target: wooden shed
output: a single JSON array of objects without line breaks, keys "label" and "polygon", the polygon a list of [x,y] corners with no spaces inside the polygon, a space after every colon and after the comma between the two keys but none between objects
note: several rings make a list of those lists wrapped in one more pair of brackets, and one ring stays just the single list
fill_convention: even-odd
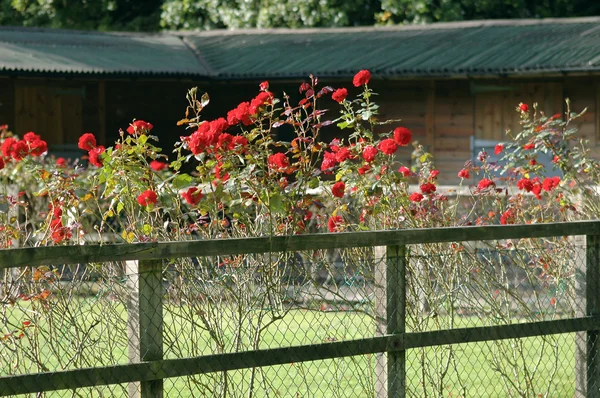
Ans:
[{"label": "wooden shed", "polygon": [[[18,133],[33,130],[45,136],[55,151],[72,148],[82,131],[93,131],[106,143],[116,138],[119,128],[126,128],[133,118],[150,120],[166,148],[185,132],[175,122],[182,117],[186,104],[185,95],[188,88],[196,85],[211,95],[211,104],[206,110],[206,119],[222,116],[239,102],[255,95],[259,81],[268,79],[275,93],[287,92],[297,96],[297,86],[311,74],[321,77],[322,84],[349,88],[351,95],[359,91],[351,86],[351,78],[359,69],[369,69],[374,76],[370,86],[378,93],[382,119],[399,118],[434,155],[444,184],[457,182],[456,173],[474,153],[472,142],[504,141],[506,128],[518,130],[518,114],[513,110],[519,102],[539,104],[541,109],[551,114],[564,112],[564,98],[571,98],[573,110],[589,109],[577,125],[595,149],[600,140],[600,17],[573,19],[479,21],[399,27],[288,30],[284,29],[194,32],[166,32],[158,34],[104,33],[24,28],[0,28],[0,123],[9,123]],[[410,151],[402,148],[397,155],[408,162]]]}]

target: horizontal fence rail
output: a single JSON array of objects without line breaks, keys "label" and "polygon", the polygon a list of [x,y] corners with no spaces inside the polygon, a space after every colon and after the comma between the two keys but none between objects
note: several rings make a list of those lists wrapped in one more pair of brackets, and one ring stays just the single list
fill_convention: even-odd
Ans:
[{"label": "horizontal fence rail", "polygon": [[153,260],[188,257],[247,254],[324,249],[434,243],[547,237],[600,234],[600,221],[583,221],[582,222],[495,226],[478,226],[410,229],[389,231],[351,232],[328,234],[314,234],[233,239],[199,240],[172,242],[68,246],[32,247],[0,250],[0,269],[23,266],[32,266],[50,263],[57,264],[75,264],[79,263],[134,260]]},{"label": "horizontal fence rail", "polygon": [[[600,329],[600,267],[598,253],[600,249],[600,220],[582,222],[499,226],[437,228],[425,229],[263,237],[254,238],[125,244],[40,247],[30,247],[0,250],[0,269],[28,266],[53,265],[126,261],[128,275],[136,275],[127,286],[131,289],[132,305],[128,312],[132,348],[129,352],[131,363],[108,366],[0,377],[0,396],[128,383],[141,383],[140,392],[130,393],[130,397],[163,397],[162,380],[169,378],[371,354],[377,355],[377,366],[385,372],[384,394],[377,393],[378,397],[404,397],[406,393],[406,350],[419,348],[573,333],[585,334],[587,341],[581,349],[585,360],[583,397],[599,397],[600,350],[596,343]],[[383,277],[379,299],[384,298],[377,311],[386,324],[376,337],[275,348],[247,350],[242,352],[222,353],[175,359],[163,359],[163,323],[162,260],[166,259],[349,248],[374,247],[381,249],[378,255],[383,261]],[[571,318],[534,322],[415,332],[405,332],[407,245],[454,242],[582,236],[587,236],[586,245],[584,311]],[[161,309],[149,315],[149,309]]]}]

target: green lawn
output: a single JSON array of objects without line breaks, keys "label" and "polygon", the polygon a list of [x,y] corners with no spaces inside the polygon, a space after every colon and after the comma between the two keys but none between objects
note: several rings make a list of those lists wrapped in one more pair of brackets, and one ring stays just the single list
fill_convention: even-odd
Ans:
[{"label": "green lawn", "polygon": [[[574,393],[574,334],[555,336],[542,346],[542,338],[523,339],[520,343],[506,341],[499,345],[492,343],[478,343],[407,351],[407,389],[410,397],[482,397],[521,396],[514,388],[506,387],[494,363],[505,364],[506,380],[533,387],[522,396],[573,397]],[[27,328],[22,339],[10,337],[0,342],[1,374],[35,372],[39,369],[23,352],[37,353],[49,370],[106,364],[127,363],[125,309],[119,302],[87,298],[66,307],[53,309],[55,315],[51,324],[29,303],[5,309],[5,324],[20,325],[24,320],[35,319],[36,326]],[[191,397],[216,395],[226,387],[229,397],[248,396],[250,380],[254,379],[255,397],[367,397],[375,395],[375,355],[264,367],[255,371],[247,370],[228,372],[225,383],[222,374],[215,374],[165,380],[166,396]],[[259,347],[264,348],[306,344],[374,336],[375,323],[365,315],[348,311],[298,310],[290,310],[283,319],[265,329]],[[165,358],[214,353],[215,349],[208,333],[184,319],[190,308],[183,306],[167,306],[165,313]],[[222,341],[228,352],[234,344],[235,326],[226,307],[216,318],[222,330]],[[119,397],[126,394],[127,385],[77,390],[78,396]],[[525,371],[515,373],[509,362],[519,369],[526,363],[531,382],[525,381]],[[515,344],[521,344],[522,357],[512,355]],[[69,319],[80,322],[79,332],[69,327]],[[44,395],[51,397],[72,395],[63,391]],[[250,337],[239,342],[244,346],[250,346]],[[51,327],[55,331],[50,335],[41,332]],[[247,319],[255,321],[257,314],[248,314]],[[501,353],[509,353],[504,359],[495,360]],[[469,319],[470,324],[482,323]],[[73,355],[79,349],[79,356]]]}]

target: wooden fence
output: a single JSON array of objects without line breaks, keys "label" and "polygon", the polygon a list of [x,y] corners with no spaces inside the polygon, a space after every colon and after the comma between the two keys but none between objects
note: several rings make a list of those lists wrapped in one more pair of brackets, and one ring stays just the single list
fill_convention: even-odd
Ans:
[{"label": "wooden fence", "polygon": [[[576,387],[578,396],[600,397],[600,355],[597,338],[600,327],[600,221],[525,225],[444,228],[267,237],[219,240],[106,245],[62,246],[0,250],[0,269],[39,265],[126,261],[128,274],[134,276],[129,285],[132,305],[128,312],[130,329],[130,364],[0,377],[0,396],[125,383],[131,383],[130,396],[163,397],[163,379],[206,373],[378,353],[377,365],[387,376],[380,378],[378,396],[403,397],[406,391],[406,370],[405,351],[412,348],[478,342],[565,333],[582,333],[582,342],[578,379],[583,381]],[[376,337],[318,344],[211,355],[178,359],[163,359],[163,317],[162,260],[176,258],[294,251],[375,246],[384,260],[381,266],[385,278],[382,289],[386,300],[377,304],[377,311],[387,314],[384,334]],[[579,270],[585,280],[584,313],[574,318],[538,322],[409,333],[405,332],[405,284],[406,244],[472,241],[582,235],[586,237],[586,260]]]}]

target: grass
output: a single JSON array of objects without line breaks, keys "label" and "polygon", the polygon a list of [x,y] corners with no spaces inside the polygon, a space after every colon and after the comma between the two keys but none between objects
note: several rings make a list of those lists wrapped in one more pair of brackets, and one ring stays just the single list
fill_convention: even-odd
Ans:
[{"label": "grass", "polygon": [[[573,397],[575,381],[575,350],[574,333],[545,338],[531,338],[514,341],[476,343],[408,350],[406,355],[408,395],[416,397],[519,396],[517,389],[506,384],[511,382],[532,386],[526,396]],[[26,302],[10,308],[5,307],[4,334],[29,320],[36,325],[24,328],[24,336],[20,339],[12,335],[0,342],[0,371],[2,375],[34,373],[42,369],[22,354],[26,352],[36,353],[49,371],[70,368],[127,363],[126,311],[122,304],[115,300],[87,298],[79,301],[54,300],[49,307],[40,302]],[[353,357],[265,367],[254,371],[255,397],[372,397],[376,388],[375,355]],[[264,348],[307,344],[374,336],[375,322],[364,314],[348,311],[295,310],[289,310],[284,319],[265,328],[259,347]],[[189,307],[168,305],[165,312],[165,358],[194,356],[216,352],[216,346],[208,333],[185,319],[191,313],[197,323],[200,316]],[[211,374],[193,377],[165,379],[165,396],[190,397],[217,395],[223,389],[223,374]],[[237,327],[234,308],[219,307],[213,318],[222,330],[222,344],[227,352],[236,344],[234,331]],[[227,389],[230,396],[248,396],[252,370],[227,372]],[[126,395],[127,385],[77,389],[79,396],[118,397]],[[515,373],[513,369],[525,367],[534,374],[528,382],[523,371]],[[260,311],[245,314],[245,322],[255,322]],[[465,317],[463,322],[472,326],[481,325],[481,321]],[[251,336],[245,336],[240,343],[243,347],[251,347]],[[64,391],[45,393],[49,397],[72,395]],[[520,343],[523,356],[513,354]],[[70,327],[70,321],[79,322],[78,330]],[[502,378],[498,363],[503,365],[506,378]],[[51,312],[53,317],[40,315]],[[72,355],[79,350],[80,356]],[[52,333],[43,332],[52,329]]]}]

